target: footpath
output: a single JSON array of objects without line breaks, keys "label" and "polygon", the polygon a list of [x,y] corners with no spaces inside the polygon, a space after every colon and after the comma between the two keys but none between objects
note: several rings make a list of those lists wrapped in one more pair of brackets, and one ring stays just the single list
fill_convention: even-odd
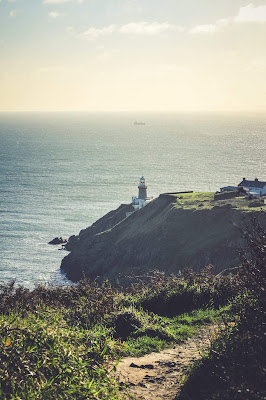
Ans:
[{"label": "footpath", "polygon": [[198,334],[190,338],[184,343],[177,345],[173,348],[169,348],[157,353],[153,353],[140,357],[127,357],[122,359],[119,363],[115,372],[115,376],[120,384],[121,392],[123,398],[142,400],[174,400],[180,388],[180,380],[188,368],[191,362],[201,357],[203,351],[208,349],[210,345],[210,339],[218,325],[211,325],[201,330]]}]

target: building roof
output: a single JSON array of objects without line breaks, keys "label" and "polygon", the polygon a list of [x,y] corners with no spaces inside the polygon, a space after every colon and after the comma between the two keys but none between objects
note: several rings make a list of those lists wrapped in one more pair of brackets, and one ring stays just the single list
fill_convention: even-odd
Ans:
[{"label": "building roof", "polygon": [[260,181],[258,179],[252,180],[254,181],[248,180],[247,180],[244,178],[241,183],[240,182],[238,186],[247,187],[260,188],[264,188],[262,187],[266,186],[266,182]]},{"label": "building roof", "polygon": [[[226,189],[237,190],[237,186],[227,186],[220,188],[221,189]],[[238,187],[240,185],[239,183]]]}]

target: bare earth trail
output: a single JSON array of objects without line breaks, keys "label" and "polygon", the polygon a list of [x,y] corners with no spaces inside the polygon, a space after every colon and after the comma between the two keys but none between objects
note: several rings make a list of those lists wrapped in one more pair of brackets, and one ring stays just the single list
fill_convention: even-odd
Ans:
[{"label": "bare earth trail", "polygon": [[116,369],[115,375],[121,386],[123,398],[134,398],[137,400],[174,400],[178,392],[180,385],[180,379],[192,361],[201,357],[202,350],[207,349],[210,345],[210,338],[218,325],[211,325],[199,331],[199,333],[189,339],[185,342],[174,347],[166,349],[158,353],[153,353],[140,357],[128,357],[121,360]]}]

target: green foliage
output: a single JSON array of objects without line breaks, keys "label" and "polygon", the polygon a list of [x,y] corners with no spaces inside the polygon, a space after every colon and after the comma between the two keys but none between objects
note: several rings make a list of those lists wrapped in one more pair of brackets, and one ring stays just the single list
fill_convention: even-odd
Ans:
[{"label": "green foliage", "polygon": [[266,398],[266,348],[265,344],[266,298],[266,234],[260,225],[258,217],[252,217],[250,226],[246,222],[243,234],[247,242],[248,252],[241,251],[242,268],[237,276],[238,282],[238,296],[232,304],[230,311],[230,317],[233,322],[227,325],[218,338],[214,341],[208,354],[200,361],[194,365],[177,399],[182,400],[190,399],[195,400],[215,400],[219,399],[226,400],[261,400]]},{"label": "green foliage", "polygon": [[107,281],[100,286],[95,283],[91,283],[87,279],[83,279],[78,284],[70,286],[47,286],[39,285],[32,291],[15,285],[15,280],[6,285],[0,285],[0,313],[7,314],[17,311],[24,316],[29,312],[36,312],[40,306],[61,309],[62,314],[66,311],[65,317],[71,325],[77,325],[86,327],[88,323],[100,322],[107,315],[114,311],[114,300],[116,292]]},{"label": "green foliage", "polygon": [[106,356],[113,353],[113,345],[107,331],[99,328],[92,331],[88,331],[71,327],[57,311],[50,309],[40,310],[35,313],[30,313],[26,318],[16,315],[2,316],[0,323],[1,346],[0,351],[1,355],[0,368],[0,399],[13,399],[17,398],[30,399],[74,399],[82,399],[86,398],[97,399],[116,399],[116,388],[109,379],[107,372],[103,367]]},{"label": "green foliage", "polygon": [[152,352],[158,352],[165,348],[165,341],[162,340],[157,337],[142,336],[135,339],[136,338],[130,338],[126,343],[126,350],[123,355],[127,355],[129,354],[132,356],[139,357],[145,354]]},{"label": "green foliage", "polygon": [[193,193],[189,193],[179,194],[175,195],[176,199],[176,207],[179,208],[189,209],[200,208],[209,209],[213,207],[215,205],[213,204],[214,198],[214,193],[212,192],[197,192]]},{"label": "green foliage", "polygon": [[[120,290],[112,288],[108,282],[98,285],[85,280],[69,287],[38,286],[32,291],[16,286],[14,282],[0,287],[0,399],[107,399],[112,400],[121,399],[115,382],[110,379],[107,366],[111,359],[118,359],[125,355],[139,356],[152,351],[159,351],[164,348],[185,340],[196,332],[203,323],[211,323],[222,318],[227,309],[218,307],[231,298],[232,294],[225,284],[219,286],[209,269],[199,274],[187,273],[184,278],[167,277],[155,271],[148,283],[143,281],[126,289]],[[171,307],[170,317],[165,311],[167,307]],[[213,285],[217,293],[214,302]],[[226,284],[230,286],[230,279]]]},{"label": "green foliage", "polygon": [[215,192],[196,192],[194,193],[190,193],[176,194],[172,195],[174,200],[176,198],[175,208],[180,208],[188,210],[191,209],[198,209],[196,210],[205,209],[211,209],[218,206],[221,207],[231,207],[242,211],[249,214],[253,211],[255,206],[258,210],[262,209],[266,212],[266,205],[259,201],[253,202],[249,200],[242,196],[233,198],[223,199],[215,198]]},{"label": "green foliage", "polygon": [[171,317],[192,311],[192,310],[204,308],[218,308],[224,305],[230,300],[234,299],[238,291],[238,285],[236,277],[213,276],[213,266],[209,266],[198,273],[186,271],[182,279],[173,276],[167,277],[162,272],[154,271],[152,276],[150,282],[145,285],[141,282],[135,286],[131,297],[125,299],[123,304],[128,305],[133,300],[135,305],[153,313]]}]

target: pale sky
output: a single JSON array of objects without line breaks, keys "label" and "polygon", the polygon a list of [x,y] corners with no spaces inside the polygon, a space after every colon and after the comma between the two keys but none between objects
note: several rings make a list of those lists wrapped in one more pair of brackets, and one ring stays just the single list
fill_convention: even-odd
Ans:
[{"label": "pale sky", "polygon": [[145,0],[0,0],[0,111],[194,111],[266,111],[266,0]]}]

